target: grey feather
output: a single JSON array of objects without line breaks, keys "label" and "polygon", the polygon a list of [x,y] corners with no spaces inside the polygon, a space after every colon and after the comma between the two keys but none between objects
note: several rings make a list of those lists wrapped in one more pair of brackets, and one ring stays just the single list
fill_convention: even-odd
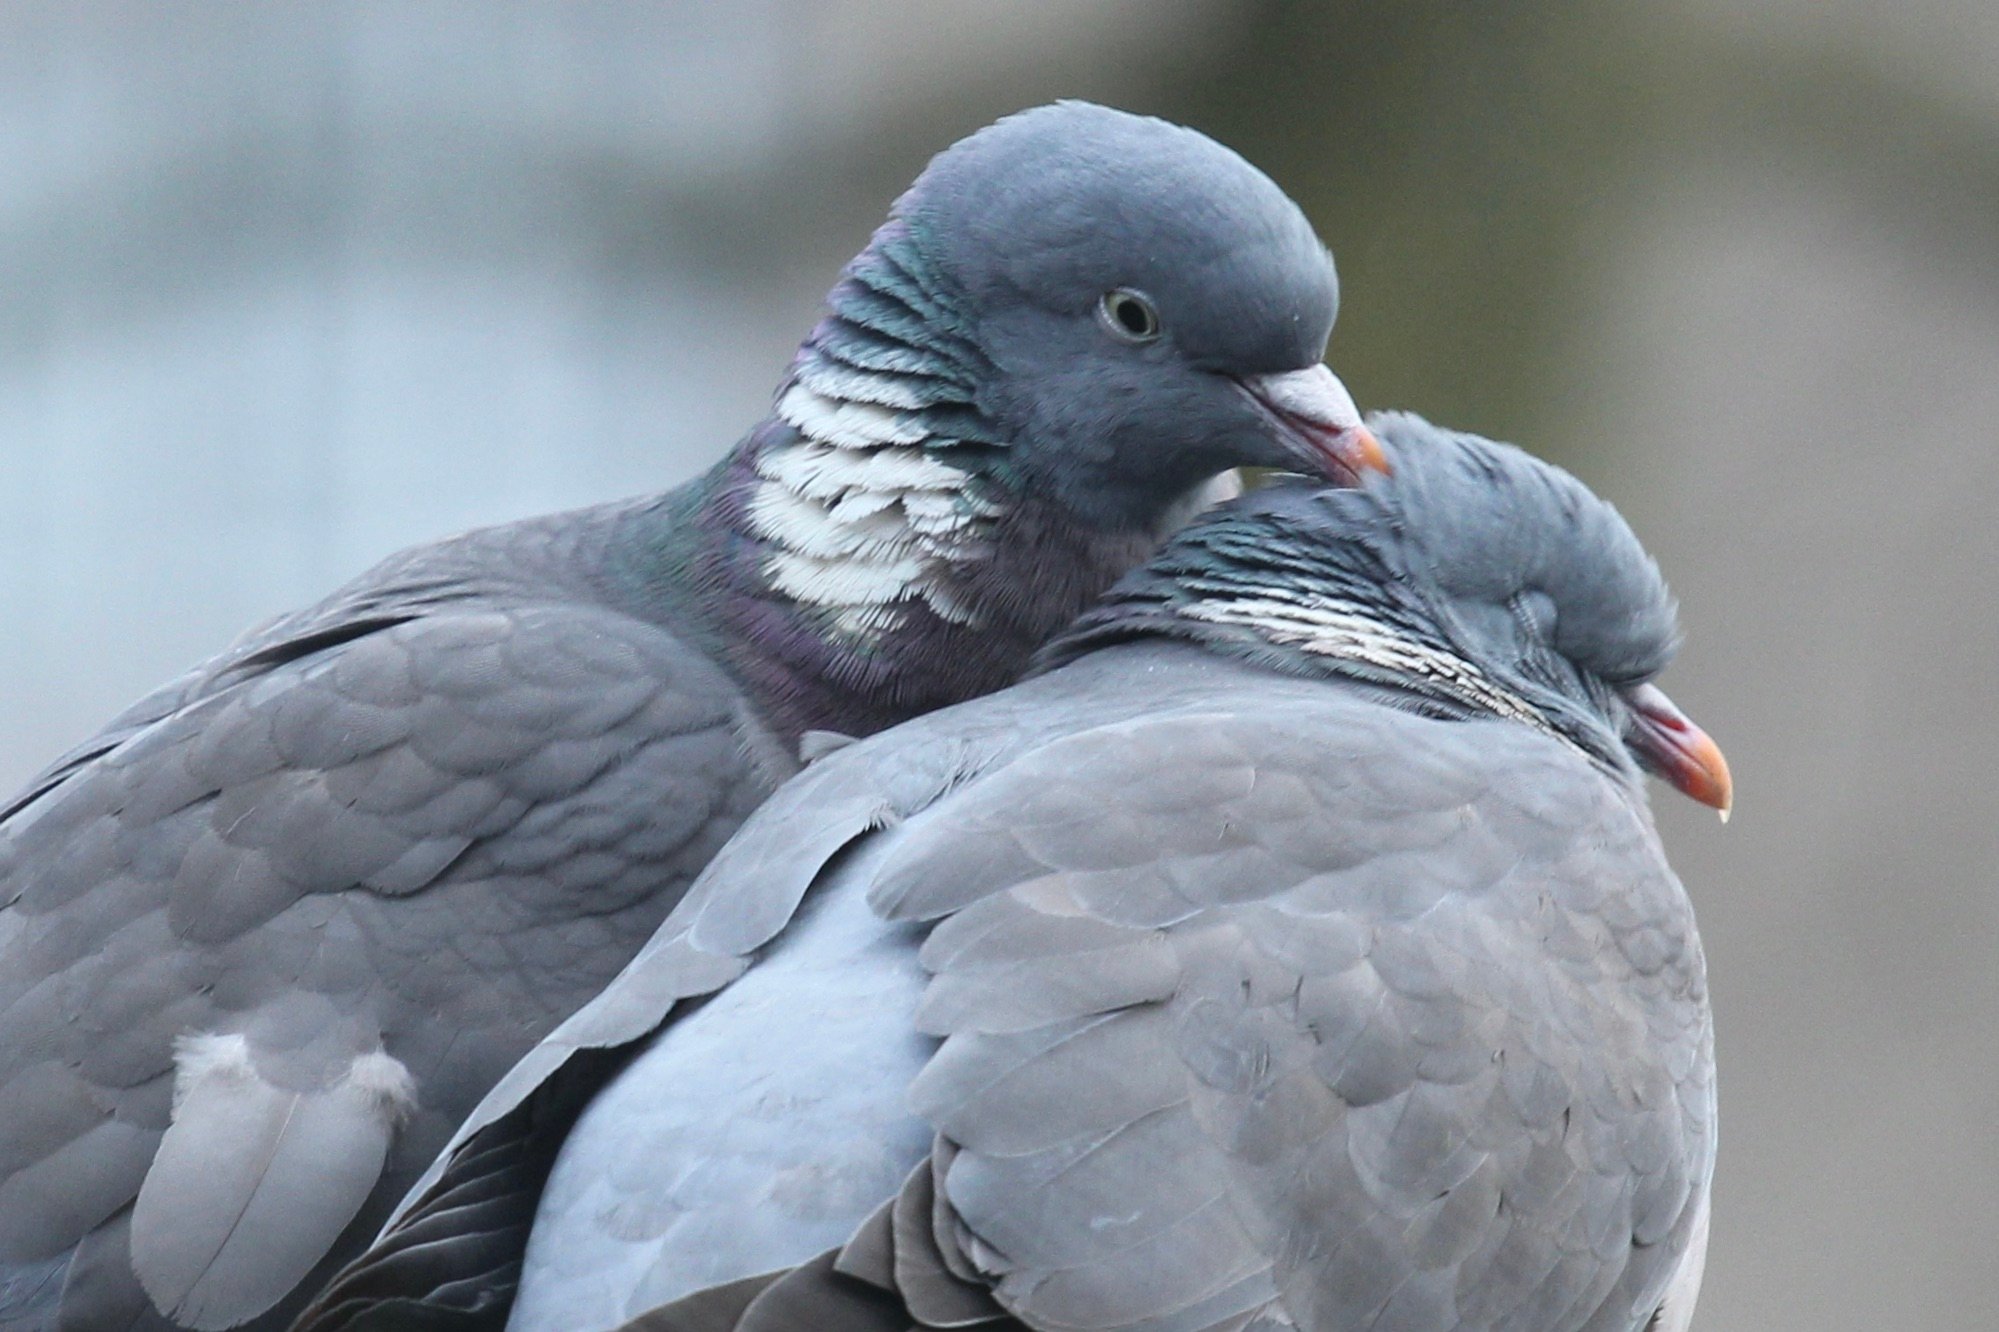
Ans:
[{"label": "grey feather", "polygon": [[[487,529],[396,555],[315,606],[273,621],[131,707],[0,806],[0,1328],[283,1325],[381,1225],[413,1182],[403,1249],[375,1251],[326,1300],[327,1317],[443,1327],[432,1297],[475,1320],[499,1315],[556,1130],[669,1011],[726,986],[795,913],[811,871],[737,907],[710,899],[587,1014],[563,1023],[621,971],[725,839],[803,757],[1015,679],[1042,641],[1155,546],[1220,472],[1247,463],[1345,475],[1359,420],[1320,356],[1335,312],[1334,268],[1301,212],[1254,167],[1191,130],[1068,103],[1015,116],[942,154],[844,274],[758,425],[707,475],[669,493]],[[799,818],[808,855],[824,858],[965,777],[1005,746],[989,736],[930,765],[904,765],[860,804],[831,797]],[[1170,335],[1134,343],[1098,313],[1108,292],[1135,285],[1171,320]],[[995,232],[993,203],[1018,185],[1048,205]],[[176,1056],[218,1042],[242,1056],[226,1079]],[[356,1073],[394,1063],[396,1092]],[[733,873],[794,868],[774,852]],[[1127,985],[1145,986],[1147,959],[1127,957]]]},{"label": "grey feather", "polygon": [[[1441,723],[1159,648],[1125,648],[1091,659],[1162,716],[1147,735],[1113,725],[1095,753],[1166,755],[1183,729],[1207,747],[1219,723],[1272,778],[1323,768],[1331,752],[1350,768],[1331,788],[1371,809],[1369,772],[1411,752],[1442,770],[1528,771],[1562,783],[1561,822],[1529,818],[1491,781],[1442,822],[1427,801],[1374,828],[1322,817],[1316,831],[1276,823],[1289,867],[1249,891],[1220,858],[1168,851],[1103,899],[1058,890],[1074,857],[1054,847],[1030,873],[948,918],[924,953],[939,985],[982,959],[968,940],[1004,939],[1022,989],[1074,993],[1108,934],[1093,902],[1145,917],[1176,915],[1132,899],[1220,892],[1220,900],[1164,927],[1181,978],[1169,996],[1098,1012],[1099,997],[1079,994],[1070,1013],[1017,1035],[955,1030],[912,1088],[912,1108],[952,1143],[943,1226],[925,1227],[935,1243],[962,1250],[1012,1313],[1030,1327],[1227,1327],[1279,1308],[1306,1326],[1595,1326],[1574,1314],[1617,1307],[1614,1290],[1657,1291],[1689,1233],[1688,1182],[1701,1171],[1706,1073],[1661,1088],[1657,1114],[1634,1113],[1620,1092],[1582,1074],[1609,1049],[1636,1057],[1653,1042],[1621,951],[1610,941],[1551,990],[1517,974],[1540,909],[1588,916],[1601,895],[1563,864],[1577,828],[1601,829],[1609,856],[1649,864],[1650,828],[1637,804],[1556,742],[1506,723]],[[920,836],[931,813],[1003,819],[1016,793],[1009,764],[964,785],[880,838],[893,849],[832,865],[816,893],[858,892],[923,868],[896,855],[928,847],[933,875],[954,876],[947,842]],[[1091,789],[1094,818],[1166,828],[1116,763],[1060,766],[1069,790]],[[1398,881],[1463,837],[1498,837],[1512,854],[1412,898]],[[1605,1009],[1555,1034],[1504,1011],[1516,986],[1546,1001],[1568,991]],[[1654,993],[1699,1002],[1698,955],[1684,930]],[[1297,936],[1325,917],[1378,919],[1371,941],[1335,931],[1301,974]],[[1637,1243],[1644,1198],[1677,1217],[1654,1251]],[[1619,880],[1639,901],[1679,891],[1657,868]],[[1014,763],[1077,750],[1077,733],[1031,746]],[[1557,1088],[1564,1115],[1543,1112],[1536,1079]],[[1442,944],[1420,946],[1408,931],[1442,920]],[[1619,1126],[1599,1139],[1576,1126],[1586,1116]],[[1471,1040],[1480,1058],[1430,1060]],[[1637,1142],[1652,1168],[1626,1175]],[[768,814],[773,838],[786,811],[783,796]],[[1037,782],[1056,781],[1054,764],[1029,768]],[[1253,845],[1259,824],[1242,818],[1240,841]],[[1455,782],[1435,791],[1439,801],[1465,795]],[[1701,1023],[1678,1038],[1702,1046]],[[1313,1234],[1330,1248],[1294,1247]]]},{"label": "grey feather", "polygon": [[403,1107],[394,1102],[400,1087],[373,1086],[351,1077],[315,1093],[292,1090],[267,1082],[252,1068],[245,1042],[234,1065],[206,1069],[176,1099],[173,1122],[160,1142],[134,1206],[131,1245],[134,1270],[159,1309],[192,1328],[220,1327],[239,1320],[240,1310],[267,1308],[301,1279],[321,1258],[373,1189]]},{"label": "grey feather", "polygon": [[[771,779],[744,758],[744,725],[726,677],[657,629],[600,610],[494,601],[481,611],[398,620],[333,647],[314,647],[311,616],[244,646],[159,716],[63,772],[0,827],[0,879],[8,891],[0,953],[0,1104],[13,1106],[0,1157],[0,1270],[27,1272],[62,1255],[136,1202],[132,1259],[154,1296],[189,1326],[230,1326],[286,1295],[353,1225],[372,1226],[496,1072],[609,976]],[[208,1034],[241,1036],[262,1078],[233,1092],[196,1089],[173,1108],[174,1042]],[[391,1044],[420,1087],[412,1117],[382,1114],[339,1082],[354,1060]],[[134,1282],[80,1248],[59,1280],[61,1309],[85,1310]]]},{"label": "grey feather", "polygon": [[[1656,1317],[1684,1324],[1697,1283],[1714,1143],[1712,1050],[1703,961],[1685,894],[1663,860],[1632,762],[1599,757],[1601,734],[1431,701],[1417,675],[1397,694],[1366,659],[1286,658],[1294,618],[1277,617],[1262,655],[1228,640],[1164,632],[1160,616],[1239,602],[1257,575],[1281,599],[1288,552],[1382,538],[1377,505],[1253,495],[1160,557],[1180,582],[1136,586],[1123,642],[1087,622],[1099,645],[1026,684],[838,750],[779,793],[717,858],[644,962],[597,1002],[633,1016],[619,988],[672,990],[646,978],[699,940],[750,969],[706,1006],[668,1011],[565,1143],[527,1251],[522,1308],[573,1310],[566,1327],[616,1326],[589,1310],[630,1235],[610,1212],[577,1204],[576,1175],[616,1173],[621,1195],[687,1206],[651,1272],[709,1270],[710,1284],[638,1281],[625,1298],[660,1302],[631,1326],[774,1329],[815,1313],[827,1328],[1018,1326],[1039,1329],[1642,1329]],[[764,1169],[772,1148],[704,1155],[728,1186],[702,1199],[645,1170],[758,1107],[753,1093],[706,1090],[716,1070],[800,1070],[783,1043],[824,1039],[867,1077],[805,1072],[782,1085],[797,1137],[826,1171],[813,1222],[747,1239],[698,1218],[802,1205]],[[1481,551],[1556,588],[1580,578],[1588,596],[1551,595],[1556,615],[1596,604],[1580,564],[1561,576],[1561,536],[1607,532],[1595,503],[1517,453],[1466,444],[1507,481],[1484,502],[1511,509],[1526,538],[1491,523]],[[894,1130],[874,1143],[902,1155],[902,1186],[843,1194],[850,1156],[821,1126],[857,1095]],[[1467,611],[1424,640],[1480,665],[1534,709],[1541,696],[1497,649],[1476,609],[1488,590],[1443,596]],[[930,977],[854,1030],[828,1017],[904,950]],[[1301,523],[1223,578],[1194,572],[1193,557],[1249,522]],[[1570,625],[1572,649],[1612,663],[1642,659],[1665,622],[1632,614],[1615,634]],[[1432,464],[1407,454],[1406,427],[1398,518],[1420,519]],[[1627,601],[1653,606],[1658,575],[1612,552],[1605,578],[1632,577]],[[1605,731],[1620,719],[1601,691],[1571,680],[1576,715]],[[824,1224],[844,1215],[848,1240],[824,1252]],[[652,1141],[649,1123],[694,1124]],[[770,1276],[787,1233],[798,1250]],[[809,981],[815,956],[839,979]],[[1418,596],[1450,580],[1417,576]]]}]

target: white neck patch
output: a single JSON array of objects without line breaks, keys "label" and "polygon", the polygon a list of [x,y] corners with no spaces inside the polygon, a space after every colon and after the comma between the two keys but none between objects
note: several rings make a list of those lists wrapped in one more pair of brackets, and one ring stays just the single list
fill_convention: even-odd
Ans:
[{"label": "white neck patch", "polygon": [[1200,601],[1178,609],[1181,616],[1218,624],[1250,626],[1272,641],[1296,647],[1314,655],[1359,662],[1395,674],[1420,677],[1445,694],[1469,706],[1525,724],[1570,744],[1539,710],[1523,698],[1493,681],[1473,661],[1400,637],[1350,602],[1317,594],[1272,588],[1260,595],[1224,601]]},{"label": "white neck patch", "polygon": [[838,630],[853,636],[871,636],[900,626],[912,601],[922,601],[947,622],[975,625],[976,614],[950,596],[944,575],[978,539],[1000,510],[969,492],[970,473],[947,464],[923,446],[930,437],[916,410],[921,404],[909,387],[892,376],[872,376],[817,360],[807,364],[777,404],[777,415],[803,436],[796,444],[763,452],[755,464],[761,481],[747,507],[753,532],[776,547],[764,563],[773,587],[805,604],[833,609]]}]

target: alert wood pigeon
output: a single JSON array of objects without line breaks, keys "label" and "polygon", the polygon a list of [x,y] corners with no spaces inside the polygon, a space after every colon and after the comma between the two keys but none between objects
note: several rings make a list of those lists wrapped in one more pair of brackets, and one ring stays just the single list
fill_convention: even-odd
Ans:
[{"label": "alert wood pigeon", "polygon": [[885,1332],[914,1328],[1383,1331],[1685,1329],[1699,1281],[1716,1134],[1705,968],[1689,903],[1659,848],[1639,769],[1725,810],[1731,787],[1719,750],[1651,683],[1675,651],[1674,606],[1657,571],[1616,512],[1563,472],[1509,448],[1401,416],[1376,419],[1396,469],[1355,492],[1289,487],[1251,495],[1186,530],[1048,650],[1043,673],[1014,688],[913,721],[821,759],[771,800],[720,855],[632,966],[501,1082],[383,1236],[314,1306],[302,1329],[498,1327],[518,1273],[510,1329]]},{"label": "alert wood pigeon", "polygon": [[774,411],[706,476],[670,493],[488,529],[395,556],[315,607],[281,618],[135,706],[0,807],[0,1329],[279,1326],[337,1262],[359,1251],[464,1115],[517,1059],[621,970],[731,831],[795,766],[799,738],[817,728],[857,735],[1009,682],[1042,640],[1151,549],[1206,481],[1240,463],[1347,478],[1377,456],[1348,396],[1319,360],[1337,304],[1332,262],[1302,215],[1266,177],[1208,138],[1161,122],[1072,102],[1012,116],[938,156],[847,270],[775,395]]}]

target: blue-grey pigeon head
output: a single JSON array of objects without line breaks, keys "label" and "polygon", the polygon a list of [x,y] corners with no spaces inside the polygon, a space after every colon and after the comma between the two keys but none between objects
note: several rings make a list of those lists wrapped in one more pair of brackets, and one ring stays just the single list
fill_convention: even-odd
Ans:
[{"label": "blue-grey pigeon head", "polygon": [[[1011,115],[942,152],[915,182],[831,297],[835,319],[810,346],[862,375],[890,375],[867,401],[945,407],[939,432],[971,446],[950,455],[1010,491],[1051,498],[1083,522],[1107,528],[1144,529],[1194,484],[1236,465],[1275,467],[1345,483],[1378,464],[1378,453],[1343,386],[1320,362],[1337,308],[1333,260],[1302,213],[1269,178],[1228,149],[1191,129],[1086,103],[1064,102]],[[844,390],[865,397],[869,387],[850,376]],[[841,388],[806,364],[803,378]]]},{"label": "blue-grey pigeon head", "polygon": [[1128,579],[1048,654],[1055,660],[1109,639],[1161,632],[1190,637],[1290,669],[1346,676],[1384,687],[1407,705],[1448,715],[1498,715],[1548,730],[1614,768],[1642,767],[1727,815],[1733,791],[1721,752],[1654,684],[1679,645],[1675,604],[1656,565],[1616,510],[1565,471],[1505,444],[1439,428],[1413,415],[1392,412],[1369,418],[1394,470],[1353,491],[1285,484],[1248,495],[1189,528]]}]

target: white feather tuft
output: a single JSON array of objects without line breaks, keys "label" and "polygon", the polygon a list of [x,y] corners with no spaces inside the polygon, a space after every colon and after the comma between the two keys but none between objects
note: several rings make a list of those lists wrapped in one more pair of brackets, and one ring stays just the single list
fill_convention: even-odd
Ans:
[{"label": "white feather tuft", "polygon": [[968,475],[917,448],[905,447],[858,450],[843,449],[810,440],[767,452],[756,461],[758,474],[798,494],[833,501],[855,491],[894,495],[908,491],[933,490],[956,491],[964,485]]},{"label": "white feather tuft", "polygon": [[921,396],[906,379],[893,375],[874,374],[822,359],[813,359],[798,370],[797,383],[813,393],[838,402],[863,402],[907,410],[920,410],[925,404]]},{"label": "white feather tuft", "polygon": [[778,401],[778,415],[811,438],[843,448],[870,449],[885,444],[913,444],[925,438],[926,432],[920,421],[899,411],[869,402],[843,400],[817,393],[801,383],[793,385]]},{"label": "white feather tuft", "polygon": [[921,539],[892,507],[843,520],[833,507],[776,486],[763,487],[750,499],[749,512],[753,531],[800,555],[828,559],[892,559],[915,553]]},{"label": "white feather tuft", "polygon": [[378,1113],[393,1123],[401,1123],[417,1106],[415,1079],[405,1065],[385,1052],[379,1050],[358,1056],[352,1061],[342,1084],[359,1093],[373,1103]]},{"label": "white feather tuft", "polygon": [[[275,1085],[257,1071],[247,1038],[241,1033],[206,1032],[182,1034],[174,1043],[175,1080],[172,1107],[176,1115],[194,1089],[204,1084],[256,1082],[266,1086]],[[356,1056],[334,1086],[357,1092],[391,1122],[400,1122],[416,1107],[415,1080],[404,1064],[380,1050]]]},{"label": "white feather tuft", "polygon": [[193,1089],[201,1083],[215,1079],[240,1080],[256,1077],[247,1039],[241,1033],[185,1033],[174,1040],[175,1076],[171,1110],[177,1115]]},{"label": "white feather tuft", "polygon": [[856,606],[877,605],[910,598],[912,585],[926,568],[923,559],[913,556],[879,563],[862,560],[823,559],[796,552],[781,552],[769,558],[767,569],[775,586],[802,601],[821,606]]}]

